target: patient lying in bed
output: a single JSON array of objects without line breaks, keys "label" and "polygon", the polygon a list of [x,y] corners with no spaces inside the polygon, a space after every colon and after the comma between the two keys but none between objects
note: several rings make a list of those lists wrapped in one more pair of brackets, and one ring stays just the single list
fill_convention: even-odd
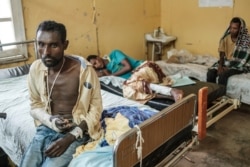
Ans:
[{"label": "patient lying in bed", "polygon": [[[173,83],[170,77],[166,76],[159,67],[158,65],[153,62],[147,61],[144,62],[136,60],[126,55],[122,51],[114,50],[109,56],[108,58],[101,58],[96,55],[92,55],[88,56],[87,60],[93,65],[99,77],[104,76],[111,76],[109,75],[124,77],[122,78],[128,79],[124,83],[123,89],[123,93],[124,97],[138,101],[144,103],[151,99],[156,97],[159,98],[167,98],[163,95],[172,96],[175,101],[180,100],[183,96],[183,91],[175,88],[169,88]],[[156,93],[152,91],[150,84],[158,84],[166,86],[165,94],[161,95]],[[111,66],[114,68],[109,68]]]}]

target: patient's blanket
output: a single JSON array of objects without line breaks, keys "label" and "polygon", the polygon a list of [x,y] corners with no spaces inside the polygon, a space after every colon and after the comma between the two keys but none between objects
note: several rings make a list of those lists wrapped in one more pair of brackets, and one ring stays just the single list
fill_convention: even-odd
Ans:
[{"label": "patient's blanket", "polygon": [[148,101],[154,98],[156,95],[150,88],[150,83],[163,85],[167,86],[171,86],[173,83],[172,79],[164,74],[161,69],[156,63],[149,61],[145,61],[145,62],[135,69],[132,74],[130,78],[123,83],[123,96],[129,99],[135,100],[143,104],[144,104]]},{"label": "patient's blanket", "polygon": [[92,167],[93,166],[113,167],[113,146],[116,140],[120,136],[126,132],[130,129],[156,114],[156,112],[146,109],[142,110],[137,107],[131,106],[117,106],[119,107],[114,107],[103,111],[101,120],[102,126],[104,133],[103,138],[98,141],[94,141],[87,144],[88,145],[78,147],[74,156],[75,157],[71,162],[69,166],[72,167],[83,166],[87,167],[88,166]]},{"label": "patient's blanket", "polygon": [[[114,107],[103,111],[102,116],[102,120],[107,117],[115,118],[115,116],[119,113],[120,113],[124,116],[129,120],[129,125],[132,129],[134,126],[135,125],[137,125],[154,115],[156,113],[146,109],[145,110],[141,110],[134,106],[117,106],[119,107]],[[106,125],[102,126],[105,127],[105,126]]]},{"label": "patient's blanket", "polygon": [[94,150],[90,151],[87,151],[81,154],[76,158],[72,160],[69,166],[70,167],[113,167],[113,146],[107,146],[103,147],[99,147]]}]

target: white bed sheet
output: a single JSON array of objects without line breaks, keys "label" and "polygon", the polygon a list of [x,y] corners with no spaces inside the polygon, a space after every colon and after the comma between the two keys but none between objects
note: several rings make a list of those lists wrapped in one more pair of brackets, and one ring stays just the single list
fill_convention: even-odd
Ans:
[{"label": "white bed sheet", "polygon": [[164,74],[169,75],[181,74],[182,76],[186,76],[191,77],[197,79],[201,81],[206,81],[206,74],[209,67],[210,66],[205,65],[190,63],[181,64],[173,63],[166,63],[166,61],[162,60],[160,61],[156,61],[156,62],[160,67],[162,70]]},{"label": "white bed sheet", "polygon": [[[213,63],[217,59],[206,57],[205,56],[203,61],[201,57],[198,65],[197,62],[193,63],[178,64],[174,63],[166,63],[166,61],[164,60],[160,60],[155,62],[160,66],[160,67],[166,75],[182,74],[180,75],[185,76],[191,77],[205,82],[206,82],[206,74],[208,69]],[[245,74],[235,75],[230,77],[228,81],[226,93],[228,97],[240,99],[242,103],[249,104],[250,106],[250,73],[243,73]],[[202,63],[204,62],[209,62],[207,63]]]},{"label": "white bed sheet", "polygon": [[242,103],[249,104],[250,106],[250,73],[244,73],[246,74],[235,75],[229,78],[227,88],[227,95],[230,97],[240,99]]},{"label": "white bed sheet", "polygon": [[[18,77],[5,79],[0,81],[0,112],[7,113],[7,119],[0,119],[0,147],[9,155],[11,159],[15,164],[19,165],[23,154],[33,137],[35,133],[35,127],[32,118],[29,113],[30,108],[29,103],[29,98],[27,86],[27,75]],[[123,105],[130,106],[136,106],[140,109],[149,109],[152,111],[158,112],[158,111],[149,107],[150,106],[143,105],[134,101],[123,98],[102,90],[101,92],[102,96],[103,104],[103,108],[106,109]]]}]

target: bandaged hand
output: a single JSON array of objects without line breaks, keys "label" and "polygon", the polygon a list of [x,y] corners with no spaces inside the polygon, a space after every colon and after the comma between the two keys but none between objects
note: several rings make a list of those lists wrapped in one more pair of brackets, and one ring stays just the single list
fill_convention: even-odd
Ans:
[{"label": "bandaged hand", "polygon": [[62,132],[67,131],[71,129],[77,125],[71,121],[69,120],[71,119],[66,119],[63,117],[59,115],[51,115],[44,110],[45,109],[39,108],[35,108],[30,111],[31,116],[35,119],[39,121],[44,125],[56,131],[57,132]]},{"label": "bandaged hand", "polygon": [[71,121],[73,120],[67,119],[66,119],[63,117],[58,115],[54,115],[50,117],[50,121],[52,122],[52,129],[53,129],[58,132],[61,132],[68,131],[77,125]]}]

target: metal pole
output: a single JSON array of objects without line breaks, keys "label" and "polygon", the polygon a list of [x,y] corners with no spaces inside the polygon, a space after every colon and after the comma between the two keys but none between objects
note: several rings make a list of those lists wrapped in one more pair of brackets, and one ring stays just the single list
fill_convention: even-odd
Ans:
[{"label": "metal pole", "polygon": [[34,44],[35,54],[35,58],[38,59],[39,57],[38,58],[38,53],[36,44],[35,40],[26,40],[28,41],[14,42],[1,44],[1,40],[0,43],[0,51],[2,51],[2,47],[5,46],[17,45],[26,44],[33,43]]},{"label": "metal pole", "polygon": [[0,48],[2,48],[4,46],[17,45],[30,43],[34,43],[36,41],[34,40],[28,40],[28,41],[14,42],[1,44],[0,42]]}]

